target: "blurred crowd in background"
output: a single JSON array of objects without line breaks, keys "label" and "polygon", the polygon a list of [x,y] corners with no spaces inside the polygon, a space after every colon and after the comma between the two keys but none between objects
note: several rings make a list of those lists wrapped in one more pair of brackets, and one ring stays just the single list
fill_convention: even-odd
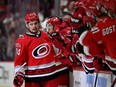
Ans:
[{"label": "blurred crowd in background", "polygon": [[[71,13],[71,15],[74,9],[74,7],[75,1],[73,0],[0,0],[0,61],[12,61],[14,60],[15,52],[15,41],[18,37],[19,35],[24,33],[26,31],[25,26],[24,19],[24,15],[29,11],[35,11],[39,16],[42,23],[46,18],[48,18],[54,16],[60,16],[64,18],[69,17],[70,17],[70,15],[66,13]],[[58,14],[55,13],[58,12]]]}]

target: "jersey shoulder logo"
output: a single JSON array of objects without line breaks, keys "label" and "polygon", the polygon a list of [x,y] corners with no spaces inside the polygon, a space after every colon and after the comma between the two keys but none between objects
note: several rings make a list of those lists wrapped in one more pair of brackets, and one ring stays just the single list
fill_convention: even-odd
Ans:
[{"label": "jersey shoulder logo", "polygon": [[16,48],[16,54],[19,56],[21,52],[21,44],[19,43],[17,43],[15,44]]},{"label": "jersey shoulder logo", "polygon": [[44,58],[45,57],[50,53],[51,49],[49,44],[48,43],[44,43],[39,45],[32,51],[32,55],[35,59]]}]

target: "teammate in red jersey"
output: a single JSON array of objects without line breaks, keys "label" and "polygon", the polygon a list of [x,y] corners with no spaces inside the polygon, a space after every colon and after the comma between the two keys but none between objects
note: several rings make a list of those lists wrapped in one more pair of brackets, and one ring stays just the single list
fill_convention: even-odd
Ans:
[{"label": "teammate in red jersey", "polygon": [[15,72],[16,76],[15,74],[14,80],[13,82],[15,87],[21,87],[22,84],[25,79],[25,87],[60,87],[64,86],[65,87],[69,87],[68,76],[68,71],[67,67],[66,67],[60,63],[56,57],[53,47],[52,42],[47,33],[41,30],[40,22],[38,17],[35,12],[30,12],[25,16],[25,20],[26,26],[28,29],[28,31],[17,39],[16,44],[16,54],[14,62]]},{"label": "teammate in red jersey", "polygon": [[51,17],[53,18],[49,18],[47,24],[47,26],[48,32],[54,44],[57,49],[57,51],[58,51],[60,52],[56,54],[59,54],[57,55],[61,62],[64,64],[72,67],[75,63],[76,66],[77,59],[76,61],[76,56],[71,50],[71,28],[65,20],[61,19],[60,19],[57,17]]},{"label": "teammate in red jersey", "polygon": [[[86,31],[82,33],[79,39],[80,43],[84,46],[84,52],[88,55],[97,56],[101,56],[102,52],[104,52],[104,58],[102,55],[102,60],[106,63],[113,73],[114,74],[116,75],[116,54],[115,56],[116,52],[116,41],[114,40],[116,35],[116,20],[115,15],[114,15],[116,11],[115,12],[114,8],[111,8],[109,4],[108,6],[107,3],[111,3],[113,1],[102,0],[105,2],[101,3],[100,3],[102,1],[98,0],[95,0],[91,3],[91,1],[87,2],[91,4],[87,4],[86,5],[85,7],[87,11],[91,13],[92,16],[93,14],[93,18],[97,20],[97,22],[95,26],[90,30]],[[99,10],[96,8],[97,3],[100,5]],[[116,1],[114,1],[113,6],[115,6]],[[107,14],[109,16],[104,16],[103,14]],[[104,7],[104,10],[101,10],[101,8],[103,9]],[[99,3],[97,2],[99,1],[100,1]],[[97,1],[96,3],[94,2]],[[92,7],[91,9],[89,8]],[[112,15],[109,15],[110,14]]]}]

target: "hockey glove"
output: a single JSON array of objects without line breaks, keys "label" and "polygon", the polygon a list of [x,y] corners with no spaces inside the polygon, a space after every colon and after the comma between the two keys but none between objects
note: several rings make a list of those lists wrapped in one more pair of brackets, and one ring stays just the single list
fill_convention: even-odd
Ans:
[{"label": "hockey glove", "polygon": [[18,72],[14,78],[14,79],[13,83],[15,87],[21,87],[22,83],[23,85],[24,78],[24,74],[22,72]]}]

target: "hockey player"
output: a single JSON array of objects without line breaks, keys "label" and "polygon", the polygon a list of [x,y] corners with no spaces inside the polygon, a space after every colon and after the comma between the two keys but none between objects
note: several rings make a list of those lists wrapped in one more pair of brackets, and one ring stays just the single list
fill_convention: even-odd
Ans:
[{"label": "hockey player", "polygon": [[[83,4],[86,2],[82,2],[85,0],[80,0],[76,2],[75,5],[75,9],[72,17],[70,21],[70,24],[72,28],[72,38],[73,36],[72,41],[72,49],[75,50],[76,50],[76,54],[78,59],[80,60],[83,67],[86,73],[93,73],[95,69],[93,66],[93,61],[94,60],[90,59],[94,57],[92,56],[93,57],[87,56],[84,54],[82,54],[84,53],[79,51],[84,48],[83,47],[83,46],[79,44],[78,43],[78,39],[81,33],[85,30],[90,29],[88,28],[92,26],[91,25],[93,22],[93,20],[91,21],[86,14],[86,12],[83,6]],[[80,50],[77,50],[78,49]]]},{"label": "hockey player", "polygon": [[56,53],[59,55],[57,55],[60,60],[63,64],[68,65],[69,68],[76,64],[76,56],[71,50],[71,28],[65,20],[64,22],[64,20],[57,17],[51,17],[53,18],[49,18],[47,24],[47,26],[48,32],[56,48],[59,49],[59,53]]},{"label": "hockey player", "polygon": [[25,87],[69,87],[68,76],[67,71],[68,73],[67,67],[66,67],[60,63],[56,57],[55,52],[54,53],[52,42],[47,33],[41,30],[40,22],[38,17],[35,12],[30,12],[25,16],[25,20],[26,26],[28,29],[28,31],[17,39],[16,44],[16,54],[14,62],[15,71],[15,75],[13,83],[15,87],[21,87],[21,86],[25,80]]},{"label": "hockey player", "polygon": [[[103,0],[103,3],[99,3],[99,5],[104,7],[105,8],[104,11],[100,9],[99,10],[95,7],[98,7],[96,6],[99,0],[92,0],[94,1],[89,0],[88,2],[89,3],[85,5],[86,11],[89,12],[90,17],[91,17],[97,20],[97,23],[96,24],[91,30],[85,31],[82,33],[79,39],[80,43],[84,46],[84,51],[87,55],[98,56],[100,57],[102,55],[102,60],[106,63],[113,73],[115,76],[116,74],[116,55],[115,57],[116,52],[115,47],[116,49],[115,43],[116,45],[115,39],[114,41],[116,34],[116,20],[114,15],[111,14],[115,14],[116,11],[114,9],[116,8],[112,7],[114,8],[109,7],[111,6],[110,4],[112,3],[112,6],[116,6],[116,1],[114,0],[113,2],[113,4],[111,0],[107,1],[108,0]],[[105,16],[104,13],[108,15],[109,16]],[[109,4],[109,5],[107,4],[108,2]],[[105,54],[102,54],[103,52]],[[112,15],[109,15],[110,14]]]}]

